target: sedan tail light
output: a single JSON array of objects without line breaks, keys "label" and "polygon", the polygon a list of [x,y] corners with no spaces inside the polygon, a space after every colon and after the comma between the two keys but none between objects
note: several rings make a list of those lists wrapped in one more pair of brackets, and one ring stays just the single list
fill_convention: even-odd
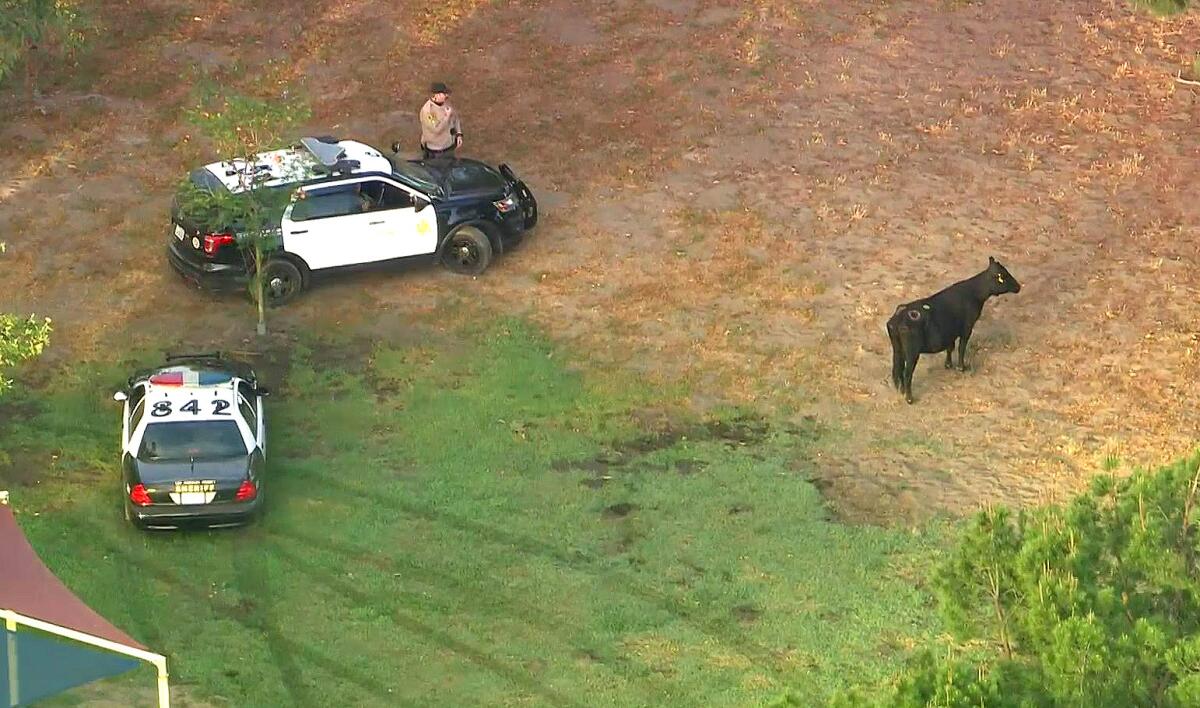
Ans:
[{"label": "sedan tail light", "polygon": [[204,235],[203,242],[203,250],[206,255],[211,256],[215,255],[223,245],[232,244],[236,241],[232,233],[209,233]]},{"label": "sedan tail light", "polygon": [[236,501],[246,501],[253,500],[257,495],[257,489],[255,483],[248,479],[243,481],[236,493],[235,498]]},{"label": "sedan tail light", "polygon": [[134,505],[141,506],[147,506],[152,503],[151,499],[144,485],[140,483],[135,485],[130,489],[129,496],[130,500]]}]

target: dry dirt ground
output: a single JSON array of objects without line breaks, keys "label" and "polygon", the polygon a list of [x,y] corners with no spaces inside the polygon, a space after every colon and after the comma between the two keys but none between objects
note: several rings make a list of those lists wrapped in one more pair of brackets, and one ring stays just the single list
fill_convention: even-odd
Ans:
[{"label": "dry dirt ground", "polygon": [[[215,158],[180,118],[195,82],[203,75],[256,92],[302,91],[314,105],[313,131],[414,144],[414,115],[430,78],[445,78],[466,121],[467,155],[512,162],[539,194],[546,214],[534,237],[476,281],[439,271],[373,275],[329,284],[274,317],[275,326],[292,331],[332,328],[398,337],[405,321],[451,307],[528,316],[599,364],[692,386],[698,407],[738,401],[827,424],[816,477],[837,510],[851,519],[896,522],[993,502],[1030,503],[1059,497],[1102,468],[1162,462],[1194,446],[1200,346],[1196,242],[1200,232],[1200,89],[1174,80],[1200,52],[1200,12],[1158,21],[1110,0],[846,1],[613,0],[606,2],[448,0],[444,3],[281,1],[259,11],[254,3],[151,1],[92,4],[101,32],[77,63],[48,71],[44,95],[31,101],[12,88],[0,95],[0,236],[10,246],[0,267],[0,308],[54,317],[55,341],[39,370],[141,341],[237,344],[253,329],[247,304],[192,292],[168,271],[162,254],[169,189],[186,168]],[[1003,261],[1025,288],[989,305],[972,341],[973,371],[944,372],[939,356],[925,357],[915,380],[918,403],[908,407],[888,386],[890,355],[883,325],[895,306],[982,270],[991,254]]]}]

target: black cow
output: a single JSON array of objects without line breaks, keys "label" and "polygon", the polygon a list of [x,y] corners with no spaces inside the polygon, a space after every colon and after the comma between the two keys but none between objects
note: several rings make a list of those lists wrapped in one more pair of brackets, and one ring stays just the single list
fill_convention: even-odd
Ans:
[{"label": "black cow", "polygon": [[895,387],[903,392],[908,403],[913,403],[912,378],[920,353],[946,352],[945,368],[952,368],[952,354],[955,342],[958,342],[960,371],[967,371],[965,356],[968,340],[988,298],[1005,293],[1019,293],[1021,286],[1002,264],[990,257],[987,269],[971,278],[958,282],[927,298],[900,305],[886,324],[893,352],[892,380]]}]

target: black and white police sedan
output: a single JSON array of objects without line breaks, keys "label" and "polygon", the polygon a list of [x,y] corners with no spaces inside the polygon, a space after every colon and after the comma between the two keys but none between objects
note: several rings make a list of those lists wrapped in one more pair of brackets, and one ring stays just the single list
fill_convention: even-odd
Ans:
[{"label": "black and white police sedan", "polygon": [[184,525],[221,526],[239,525],[253,519],[262,506],[265,457],[264,389],[258,385],[251,367],[211,354],[168,356],[166,365],[130,376],[124,389],[114,394],[114,399],[123,403],[121,442],[125,518],[139,528],[177,528]]},{"label": "black and white police sedan", "polygon": [[[538,222],[538,204],[528,187],[504,163],[497,168],[469,159],[402,160],[390,158],[364,143],[309,136],[291,148],[258,154],[255,165],[241,161],[213,163],[192,172],[189,181],[196,187],[238,194],[248,173],[265,188],[288,191],[294,198],[279,216],[279,236],[263,267],[269,303],[280,304],[292,299],[310,284],[313,275],[359,267],[418,261],[440,262],[458,273],[478,275],[486,269],[494,256],[508,249]],[[176,271],[195,284],[214,290],[246,288],[247,262],[239,250],[233,229],[224,224],[198,223],[180,209],[178,198],[172,208],[172,231],[168,239],[168,259]]]}]

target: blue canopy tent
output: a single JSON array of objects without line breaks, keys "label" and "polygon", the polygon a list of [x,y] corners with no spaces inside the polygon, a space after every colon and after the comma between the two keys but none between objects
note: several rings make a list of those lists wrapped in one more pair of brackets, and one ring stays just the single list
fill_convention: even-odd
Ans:
[{"label": "blue canopy tent", "polygon": [[143,661],[155,666],[158,673],[158,695],[160,708],[169,707],[169,691],[165,657],[151,652],[108,622],[71,593],[40,560],[20,529],[8,505],[8,494],[0,491],[0,618],[3,628],[3,654],[0,658],[0,705],[19,706],[98,679],[127,672]]}]

